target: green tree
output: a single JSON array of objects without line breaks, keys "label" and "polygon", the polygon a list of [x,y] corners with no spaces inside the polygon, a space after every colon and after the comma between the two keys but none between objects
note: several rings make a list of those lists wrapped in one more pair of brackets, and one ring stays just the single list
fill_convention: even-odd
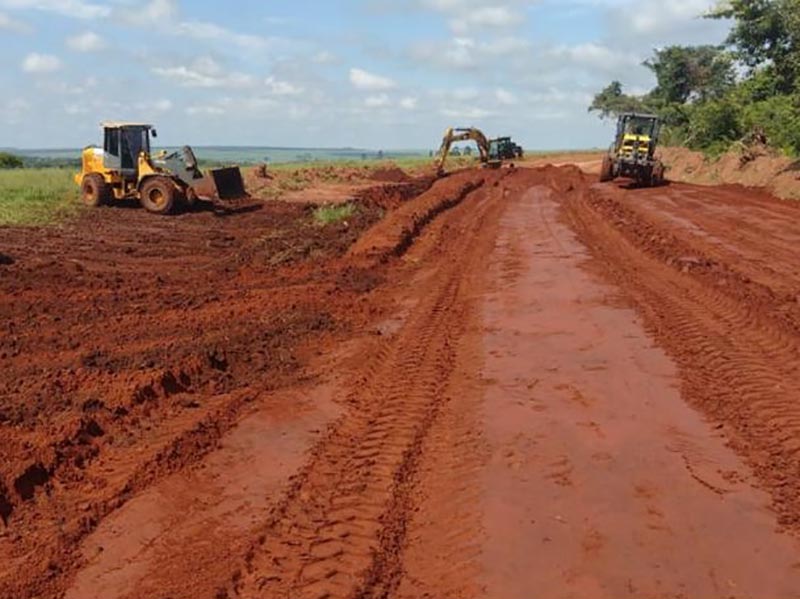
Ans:
[{"label": "green tree", "polygon": [[691,110],[688,127],[687,144],[690,148],[702,150],[712,154],[720,154],[729,148],[732,143],[742,138],[744,131],[741,107],[729,98],[725,98],[697,104]]},{"label": "green tree", "polygon": [[724,18],[733,19],[734,23],[727,42],[735,51],[736,58],[752,69],[767,68],[772,71],[777,80],[780,90],[784,93],[792,93],[796,92],[800,70],[800,0],[726,0],[707,16],[711,18]]},{"label": "green tree", "polygon": [[589,109],[590,112],[599,112],[601,118],[615,118],[622,113],[629,112],[644,111],[645,107],[642,98],[628,95],[624,93],[622,84],[618,81],[614,81],[608,86],[596,95]]},{"label": "green tree", "polygon": [[683,104],[690,101],[704,101],[711,98],[720,98],[735,85],[735,72],[732,56],[718,47],[705,45],[696,47],[674,46],[655,51],[654,57],[643,63],[653,72],[657,80],[657,86],[651,93],[652,97],[668,104],[672,103]]},{"label": "green tree", "polygon": [[0,169],[11,169],[22,168],[24,165],[22,160],[18,157],[14,155],[4,152],[0,152]]}]

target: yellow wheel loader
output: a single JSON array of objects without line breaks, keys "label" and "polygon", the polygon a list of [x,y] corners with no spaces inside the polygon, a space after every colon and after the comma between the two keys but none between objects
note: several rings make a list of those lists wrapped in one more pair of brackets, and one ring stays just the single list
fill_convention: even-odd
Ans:
[{"label": "yellow wheel loader", "polygon": [[196,157],[189,146],[184,146],[181,150],[170,153],[163,151],[151,156],[150,137],[158,137],[153,125],[137,123],[105,122],[101,124],[104,134],[104,148],[90,146],[83,150],[81,172],[75,175],[75,182],[80,186],[82,200],[86,205],[94,207],[125,199],[137,199],[147,211],[158,214],[169,214],[181,203],[191,204],[200,198],[215,200],[226,200],[246,197],[242,176],[238,167],[210,170],[208,177],[199,169]]},{"label": "yellow wheel loader", "polygon": [[662,162],[655,155],[661,127],[660,119],[655,115],[632,113],[619,115],[615,140],[603,161],[600,178],[601,182],[607,182],[619,177],[627,177],[635,180],[636,184],[647,187],[660,185],[664,183],[665,168]]}]

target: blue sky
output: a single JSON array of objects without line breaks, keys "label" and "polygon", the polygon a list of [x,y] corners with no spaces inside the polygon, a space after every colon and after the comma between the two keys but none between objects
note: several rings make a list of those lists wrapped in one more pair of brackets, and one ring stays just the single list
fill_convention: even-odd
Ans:
[{"label": "blue sky", "polygon": [[726,35],[728,23],[696,18],[714,4],[713,0],[431,0],[254,1],[223,2],[204,0],[0,0],[0,147],[79,147],[99,140],[98,121],[110,119],[145,120],[157,123],[162,144],[357,147],[396,149],[435,147],[445,127],[477,125],[491,135],[513,135],[527,148],[546,149],[606,146],[611,126],[586,113],[593,94],[615,78],[635,92],[650,88],[653,78],[640,64],[655,48],[670,44],[719,43]]}]

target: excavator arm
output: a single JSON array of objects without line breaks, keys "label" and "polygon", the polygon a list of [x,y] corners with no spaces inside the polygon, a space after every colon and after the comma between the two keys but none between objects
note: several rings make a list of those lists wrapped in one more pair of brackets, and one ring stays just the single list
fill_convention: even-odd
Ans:
[{"label": "excavator arm", "polygon": [[481,163],[486,165],[489,161],[489,140],[478,128],[448,128],[445,132],[437,157],[436,164],[437,174],[444,174],[444,166],[449,155],[453,144],[462,141],[475,141],[478,147]]}]

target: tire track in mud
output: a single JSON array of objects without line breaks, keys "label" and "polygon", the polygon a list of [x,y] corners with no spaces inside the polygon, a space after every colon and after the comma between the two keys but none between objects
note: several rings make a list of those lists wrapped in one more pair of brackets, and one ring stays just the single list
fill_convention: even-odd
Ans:
[{"label": "tire track in mud", "polygon": [[459,229],[459,235],[450,230],[444,245],[435,246],[438,273],[414,294],[420,300],[394,338],[385,341],[363,368],[347,401],[349,411],[318,447],[283,509],[247,559],[244,576],[233,584],[236,597],[332,597],[393,597],[403,575],[403,555],[410,520],[417,500],[419,470],[439,418],[453,396],[448,391],[449,381],[457,362],[458,347],[470,317],[469,289],[463,273],[478,271],[491,235],[487,235],[500,207],[497,190],[486,186],[465,196],[448,221]]},{"label": "tire track in mud", "polygon": [[[800,351],[800,345],[792,312],[781,311],[782,297],[740,275],[730,265],[720,264],[707,269],[702,263],[686,266],[680,258],[704,250],[698,246],[688,247],[677,238],[647,220],[649,206],[643,203],[633,210],[593,189],[584,189],[563,202],[567,218],[597,259],[597,265],[627,293],[644,316],[648,327],[682,369],[683,377],[682,393],[687,400],[719,422],[732,446],[746,458],[771,495],[780,524],[800,532]],[[708,190],[711,202],[715,192]]]}]

